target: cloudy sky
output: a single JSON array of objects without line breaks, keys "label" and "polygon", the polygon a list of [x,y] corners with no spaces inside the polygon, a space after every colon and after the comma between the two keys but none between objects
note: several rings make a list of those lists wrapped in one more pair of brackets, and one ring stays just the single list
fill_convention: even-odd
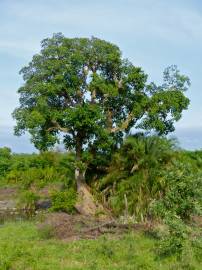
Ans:
[{"label": "cloudy sky", "polygon": [[91,0],[37,0],[33,1],[17,0],[0,0],[0,126],[0,146],[10,146],[14,152],[33,152],[34,148],[29,141],[28,135],[18,138],[13,135],[14,122],[11,116],[12,111],[18,104],[17,90],[22,83],[22,79],[18,73],[20,69],[30,61],[32,56],[40,50],[40,41],[56,32],[61,32],[68,37],[88,37],[95,36],[117,44],[121,48],[123,55],[131,60],[134,64],[143,68],[151,81],[161,82],[163,69],[172,64],[176,64],[181,72],[189,76],[192,83],[187,95],[191,100],[189,110],[183,113],[183,117],[176,125],[176,134],[183,148],[190,149],[202,148],[202,92],[201,88],[202,66],[202,1],[194,0],[106,0],[99,1]]}]

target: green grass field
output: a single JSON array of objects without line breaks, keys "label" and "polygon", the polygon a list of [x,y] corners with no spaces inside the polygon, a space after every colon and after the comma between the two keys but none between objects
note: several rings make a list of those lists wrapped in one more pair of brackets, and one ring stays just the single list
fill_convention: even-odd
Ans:
[{"label": "green grass field", "polygon": [[155,250],[156,240],[153,239],[140,233],[131,233],[117,238],[101,237],[96,240],[82,240],[66,243],[62,241],[52,239],[46,240],[38,233],[36,226],[33,222],[24,221],[20,222],[7,223],[0,227],[0,270],[84,270],[82,269],[91,270],[105,269],[108,270],[154,270],[161,270],[194,269],[201,270],[202,266],[199,261],[192,256],[187,256],[179,262],[175,256],[164,259],[156,257]]}]

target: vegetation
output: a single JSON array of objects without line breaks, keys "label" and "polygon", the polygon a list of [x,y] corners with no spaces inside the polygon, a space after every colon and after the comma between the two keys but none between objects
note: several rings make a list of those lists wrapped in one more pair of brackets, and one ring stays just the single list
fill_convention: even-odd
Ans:
[{"label": "vegetation", "polygon": [[[98,195],[98,199],[113,211],[117,216],[124,214],[126,209],[125,204],[127,199],[127,210],[129,215],[134,216],[136,221],[148,219],[152,216],[156,215],[162,218],[170,212],[179,216],[183,219],[189,219],[192,214],[200,213],[201,204],[202,180],[201,182],[202,155],[200,151],[192,152],[180,150],[176,145],[174,141],[154,136],[145,137],[142,133],[137,135],[128,137],[121,148],[117,150],[107,167],[105,163],[104,171],[100,172],[100,168],[92,165],[93,171],[87,171],[88,184],[92,187]],[[1,149],[0,158],[3,169],[0,172],[1,185],[18,186],[22,195],[22,201],[26,199],[28,204],[40,194],[40,190],[48,186],[49,188],[49,195],[57,205],[58,201],[65,202],[65,193],[72,203],[75,197],[74,170],[74,155],[70,153],[45,152],[41,154],[23,155],[12,154],[9,149]]]},{"label": "vegetation", "polygon": [[178,149],[174,141],[154,136],[147,137],[142,134],[136,134],[135,136],[131,136],[126,139],[122,147],[116,152],[108,169],[108,173],[96,184],[102,194],[102,200],[106,203],[119,215],[124,213],[126,200],[129,214],[135,216],[137,220],[146,219],[151,217],[155,211],[158,216],[164,217],[170,212],[179,216],[183,219],[188,219],[195,212],[199,211],[202,188],[202,160],[198,160],[199,152],[196,153],[195,160],[193,158],[195,154]]},{"label": "vegetation", "polygon": [[[156,249],[159,256],[171,256],[175,253],[177,257],[181,258],[188,248],[192,249],[192,245],[196,243],[192,236],[200,237],[200,230],[196,233],[193,224],[192,217],[201,215],[202,206],[201,202],[202,194],[202,155],[200,151],[192,152],[179,149],[174,140],[169,140],[165,138],[157,136],[146,136],[141,133],[126,138],[122,147],[115,152],[110,163],[105,168],[104,173],[93,165],[93,171],[87,171],[87,176],[89,173],[89,184],[97,197],[117,218],[124,217],[124,222],[150,222],[160,224],[164,228],[160,235]],[[52,204],[50,211],[60,211],[71,213],[75,212],[76,192],[73,179],[73,166],[75,157],[72,153],[67,154],[54,152],[48,152],[40,154],[26,155],[17,155],[13,154],[7,149],[1,149],[2,153],[10,153],[0,157],[3,165],[7,164],[1,172],[1,178],[6,185],[14,185],[20,189],[20,204],[28,209],[34,208],[38,199],[44,197],[40,191],[49,186],[49,192],[46,196],[51,200]],[[60,188],[56,189],[58,183]],[[48,235],[52,233],[48,231]],[[156,232],[158,236],[160,232]]]},{"label": "vegetation", "polygon": [[[0,168],[0,179],[5,182],[5,179],[9,185],[20,185],[23,189],[27,189],[34,185],[35,187],[42,188],[48,184],[60,182],[65,186],[72,185],[73,172],[74,154],[72,153],[66,153],[68,154],[53,152],[44,152],[40,154],[12,154],[10,149],[2,148],[0,151],[0,161],[2,165]],[[7,155],[1,154],[7,151]]]},{"label": "vegetation", "polygon": [[71,213],[73,213],[75,210],[76,199],[77,197],[76,193],[74,189],[71,188],[67,191],[61,191],[53,192],[51,195],[52,206],[51,206],[50,210],[53,211],[61,211]]},{"label": "vegetation", "polygon": [[2,164],[0,172],[0,187],[11,187],[16,188],[17,192],[18,206],[21,209],[30,209],[34,210],[36,207],[37,201],[47,199],[52,199],[52,210],[68,210],[72,212],[74,207],[73,206],[76,199],[75,184],[73,180],[74,176],[74,171],[73,166],[75,158],[73,153],[45,152],[38,154],[13,154],[10,149],[2,148],[0,151],[0,163]]},{"label": "vegetation", "polygon": [[[189,100],[184,94],[190,84],[189,78],[181,74],[175,66],[168,67],[164,73],[164,82],[162,86],[147,83],[147,76],[140,67],[135,67],[129,60],[123,59],[119,48],[114,44],[95,38],[81,38],[69,39],[59,33],[50,38],[44,39],[41,44],[42,48],[39,54],[35,55],[29,64],[21,70],[25,83],[18,91],[20,98],[20,107],[15,110],[13,115],[17,122],[15,129],[16,136],[26,131],[30,133],[34,144],[39,150],[44,151],[55,145],[61,138],[67,149],[73,149],[76,155],[75,170],[75,176],[78,192],[86,205],[82,206],[83,210],[91,209],[93,212],[93,199],[86,186],[85,175],[90,162],[99,160],[99,156],[105,155],[105,159],[109,158],[113,152],[122,141],[125,133],[129,133],[132,128],[142,128],[148,130],[154,130],[162,135],[174,130],[174,122],[180,120],[182,111],[188,108]],[[94,213],[98,210],[94,204]]]},{"label": "vegetation", "polygon": [[106,237],[102,237],[96,240],[74,241],[76,242],[67,243],[52,239],[44,239],[38,232],[34,224],[29,222],[20,222],[16,223],[9,223],[0,229],[0,270],[34,269],[41,270],[60,270],[70,269],[75,270],[84,269],[88,270],[93,269],[109,269],[113,270],[117,269],[145,270],[160,269],[165,270],[176,269],[180,270],[189,269],[194,269],[199,270],[202,262],[201,250],[196,246],[191,249],[187,249],[187,253],[183,255],[183,258],[179,260],[175,255],[169,258],[165,258],[157,256],[155,250],[155,246],[159,241],[140,233],[124,235],[118,238],[109,239]]},{"label": "vegetation", "polygon": [[[19,208],[31,210],[44,209],[41,205],[45,204],[46,212],[65,212],[69,214],[80,213],[94,218],[94,225],[98,226],[96,218],[100,215],[113,216],[119,226],[139,224],[150,227],[146,231],[133,233],[110,239],[102,237],[92,241],[81,241],[74,243],[63,243],[56,239],[48,220],[41,231],[36,230],[37,221],[4,224],[0,229],[0,270],[17,269],[145,269],[200,269],[202,244],[200,240],[201,228],[195,220],[202,217],[202,151],[186,151],[179,148],[174,140],[164,137],[174,129],[174,123],[180,119],[183,110],[187,109],[189,101],[184,93],[190,85],[189,78],[181,74],[175,65],[165,69],[162,86],[158,86],[154,83],[147,83],[147,76],[141,69],[122,57],[120,50],[116,45],[96,38],[87,39],[83,38],[68,39],[61,34],[56,34],[51,38],[43,40],[41,52],[33,57],[32,61],[21,70],[25,84],[18,90],[20,97],[20,106],[14,111],[13,115],[17,122],[15,129],[16,136],[28,131],[35,146],[40,152],[36,154],[15,154],[8,148],[0,148],[0,185],[2,190],[13,187]],[[69,229],[81,224],[80,215],[71,215],[72,219]],[[52,149],[59,142],[63,142],[66,152],[57,152]],[[70,215],[57,213],[62,218],[67,219],[57,223],[65,228],[66,221],[70,222]],[[141,129],[143,133],[135,133],[135,129]],[[78,216],[79,223],[73,219]],[[51,213],[54,222],[55,213]]]}]

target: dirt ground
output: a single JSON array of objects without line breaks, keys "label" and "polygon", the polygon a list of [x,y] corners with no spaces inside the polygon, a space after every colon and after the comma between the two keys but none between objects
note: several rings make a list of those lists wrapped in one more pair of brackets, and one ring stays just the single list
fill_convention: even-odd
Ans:
[{"label": "dirt ground", "polygon": [[43,233],[49,230],[53,237],[61,240],[70,241],[82,239],[95,239],[103,234],[107,234],[114,235],[118,236],[130,229],[135,230],[142,230],[144,231],[149,229],[150,225],[148,224],[135,224],[129,225],[123,224],[119,224],[112,219],[106,220],[100,220],[97,218],[90,217],[77,214],[73,215],[69,215],[65,213],[51,213],[46,215],[43,221],[38,224],[38,229]]},{"label": "dirt ground", "polygon": [[0,202],[1,200],[5,200],[14,199],[15,198],[17,193],[17,189],[16,188],[12,188],[8,187],[9,188],[0,188]]}]

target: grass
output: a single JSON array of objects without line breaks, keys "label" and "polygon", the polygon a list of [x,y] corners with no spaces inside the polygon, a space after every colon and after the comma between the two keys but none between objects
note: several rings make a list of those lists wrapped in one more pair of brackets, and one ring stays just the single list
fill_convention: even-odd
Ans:
[{"label": "grass", "polygon": [[57,240],[52,239],[47,240],[43,240],[36,228],[35,222],[24,221],[20,222],[7,223],[0,228],[0,270],[86,270],[102,270],[100,269],[113,270],[159,270],[163,269],[168,270],[187,269],[191,270],[193,269],[200,270],[202,265],[193,258],[193,261],[186,263],[185,261],[181,262],[177,261],[176,257],[172,257],[165,259],[157,258],[155,254],[155,240],[139,233],[123,235],[120,239],[110,239],[105,237],[101,237],[96,240],[83,240],[67,243]]}]

